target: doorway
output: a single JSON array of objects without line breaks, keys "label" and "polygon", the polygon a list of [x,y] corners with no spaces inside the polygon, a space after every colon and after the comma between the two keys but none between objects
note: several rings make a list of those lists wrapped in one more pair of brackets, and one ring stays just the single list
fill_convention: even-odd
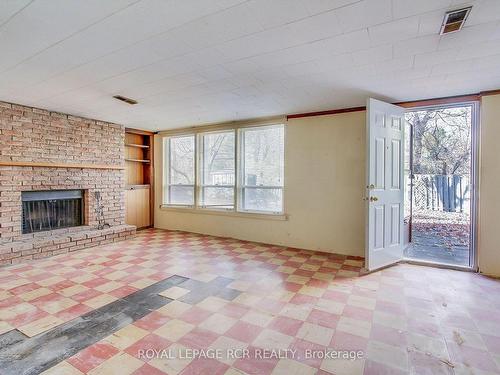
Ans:
[{"label": "doorway", "polygon": [[405,249],[405,258],[413,261],[430,263],[463,268],[474,268],[475,193],[476,179],[476,119],[477,111],[475,102],[458,104],[411,109],[405,113],[406,124],[405,141],[405,236],[408,243]]}]

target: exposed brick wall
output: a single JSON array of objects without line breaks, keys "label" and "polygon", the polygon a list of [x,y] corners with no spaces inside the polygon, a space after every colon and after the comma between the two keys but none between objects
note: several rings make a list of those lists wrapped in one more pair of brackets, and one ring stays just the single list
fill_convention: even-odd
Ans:
[{"label": "exposed brick wall", "polygon": [[[0,102],[0,161],[37,162],[44,162],[124,166],[124,127],[120,125],[72,116],[14,104]],[[28,241],[33,237],[51,235],[45,231],[36,235],[23,235],[21,225],[21,191],[37,190],[85,189],[86,224],[92,227],[97,224],[94,193],[100,190],[104,207],[104,218],[112,226],[123,225],[125,218],[124,191],[125,177],[123,170],[94,169],[90,168],[49,168],[9,166],[0,166],[0,245],[7,246],[9,242]],[[0,254],[0,261],[8,257],[13,255]],[[28,258],[28,250],[22,250]],[[17,249],[11,249],[14,254]]]}]

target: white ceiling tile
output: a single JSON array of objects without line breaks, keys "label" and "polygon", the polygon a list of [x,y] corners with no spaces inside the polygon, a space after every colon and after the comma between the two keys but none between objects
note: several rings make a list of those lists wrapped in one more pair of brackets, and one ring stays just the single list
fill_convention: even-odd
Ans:
[{"label": "white ceiling tile", "polygon": [[392,0],[364,0],[354,4],[340,8],[335,11],[337,13],[339,22],[343,31],[346,32],[357,30],[371,26],[388,22],[392,20]]},{"label": "white ceiling tile", "polygon": [[307,8],[310,14],[315,14],[320,13],[341,7],[358,2],[360,0],[310,0],[305,2]]},{"label": "white ceiling tile", "polygon": [[500,43],[496,40],[484,42],[465,45],[461,48],[457,58],[463,60],[461,59],[466,59],[478,57],[484,57],[499,54],[500,52]]},{"label": "white ceiling tile", "polygon": [[419,68],[436,65],[448,62],[449,63],[454,61],[457,57],[459,51],[456,49],[450,49],[446,50],[442,50],[421,54],[416,55],[414,65],[417,68]]},{"label": "white ceiling tile", "polygon": [[498,20],[498,14],[500,14],[500,2],[496,0],[478,0],[474,5],[468,18],[466,22],[467,25],[474,25],[493,21]]},{"label": "white ceiling tile", "polygon": [[464,27],[460,32],[443,35],[440,40],[439,47],[440,49],[459,48],[466,44],[470,44],[494,39],[495,33],[499,27],[499,23],[496,21],[477,25]]},{"label": "white ceiling tile", "polygon": [[[411,0],[393,0],[393,10],[395,19],[402,18],[439,9],[444,9],[450,6],[452,2],[451,0],[417,0],[419,1]],[[444,11],[443,14],[444,17]]]},{"label": "white ceiling tile", "polygon": [[437,51],[440,40],[440,36],[436,34],[409,39],[397,42],[394,45],[394,58],[430,52]]},{"label": "white ceiling tile", "polygon": [[0,48],[2,55],[0,62],[0,72],[8,69],[49,47],[103,19],[138,0],[113,0],[104,2],[97,0],[80,1],[76,0],[55,0],[48,2],[36,1],[26,7],[8,22],[0,28]]},{"label": "white ceiling tile", "polygon": [[20,11],[33,0],[5,0],[0,3],[0,30],[3,24],[13,17],[16,13]]},{"label": "white ceiling tile", "polygon": [[468,59],[470,60],[454,61],[452,65],[448,62],[439,64],[432,66],[431,76],[443,76],[460,73],[466,72],[474,69],[474,67],[477,63],[477,59]]},{"label": "white ceiling tile", "polygon": [[432,12],[426,13],[420,16],[419,21],[419,35],[434,35],[439,34],[442,23],[444,16],[445,11],[438,11],[436,12]]},{"label": "white ceiling tile", "polygon": [[[264,29],[272,28],[299,20],[307,17],[310,15],[307,7],[307,2],[300,0],[275,0],[271,1],[267,0],[251,0],[247,5],[247,11],[250,16],[255,18],[261,24]],[[287,11],[282,11],[285,7]]]},{"label": "white ceiling tile", "polygon": [[411,17],[408,18],[390,22],[384,24],[371,27],[368,29],[370,38],[373,44],[381,44],[414,38],[418,35],[419,23],[419,17]]},{"label": "white ceiling tile", "polygon": [[359,65],[366,65],[364,64],[389,60],[393,58],[393,44],[386,44],[388,45],[383,45],[362,50],[352,53],[353,60],[354,64]]},{"label": "white ceiling tile", "polygon": [[412,68],[413,64],[413,56],[407,56],[384,61],[376,62],[375,65],[376,70],[381,73],[388,72],[394,73],[399,70]]}]

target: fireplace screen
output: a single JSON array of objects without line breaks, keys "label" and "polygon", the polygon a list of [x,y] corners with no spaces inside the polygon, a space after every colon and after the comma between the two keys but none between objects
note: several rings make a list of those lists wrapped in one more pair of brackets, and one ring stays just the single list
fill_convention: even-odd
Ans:
[{"label": "fireplace screen", "polygon": [[29,233],[52,230],[62,228],[78,226],[83,224],[83,190],[58,190],[56,191],[34,191],[22,192],[22,229],[23,233]]}]

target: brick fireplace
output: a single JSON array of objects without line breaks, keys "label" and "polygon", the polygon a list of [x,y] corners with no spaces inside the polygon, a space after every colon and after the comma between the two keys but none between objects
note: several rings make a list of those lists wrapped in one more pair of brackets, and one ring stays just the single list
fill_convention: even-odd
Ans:
[{"label": "brick fireplace", "polygon": [[[125,225],[124,186],[124,127],[120,125],[72,116],[14,104],[0,102],[0,264],[9,264],[35,258],[40,258],[124,239],[135,235],[135,227]],[[70,191],[82,191],[81,222],[79,226],[65,225],[56,226],[46,221],[41,224],[44,230],[23,231],[23,196],[36,196],[37,192],[46,192],[53,202],[55,191],[68,195]],[[96,191],[101,199],[101,209],[97,210]],[[105,229],[98,229],[98,223],[106,223]],[[72,209],[69,204],[65,209]]]}]

